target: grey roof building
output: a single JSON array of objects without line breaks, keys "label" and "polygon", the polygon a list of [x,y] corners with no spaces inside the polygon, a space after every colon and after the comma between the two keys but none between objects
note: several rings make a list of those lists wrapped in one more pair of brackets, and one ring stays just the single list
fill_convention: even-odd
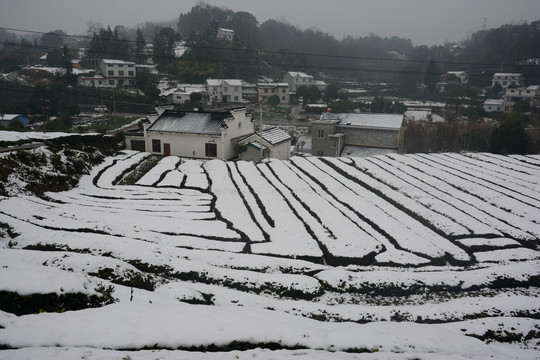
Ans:
[{"label": "grey roof building", "polygon": [[320,119],[311,123],[312,145],[311,151],[312,155],[337,157],[342,155],[343,148],[347,146],[349,154],[355,148],[369,148],[390,150],[396,152],[398,151],[403,129],[403,115],[397,114],[351,113],[335,114],[329,111],[321,115]]},{"label": "grey roof building", "polygon": [[173,155],[184,157],[208,159],[216,158],[226,160],[237,156],[234,145],[237,140],[254,132],[254,125],[245,108],[226,111],[217,112],[197,111],[165,110],[152,122],[144,127],[145,150],[166,156]]}]

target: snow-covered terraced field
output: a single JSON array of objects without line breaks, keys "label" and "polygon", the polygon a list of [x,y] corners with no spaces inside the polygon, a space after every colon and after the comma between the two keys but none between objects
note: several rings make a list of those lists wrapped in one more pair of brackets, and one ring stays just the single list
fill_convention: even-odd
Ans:
[{"label": "snow-covered terraced field", "polygon": [[[27,195],[0,198],[0,343],[0,358],[91,359],[209,358],[380,359],[537,359],[540,348],[540,157],[484,154],[448,154],[388,155],[369,158],[294,158],[290,161],[273,160],[260,164],[245,162],[203,161],[166,157],[131,183],[123,185],[150,154],[126,151],[94,168],[73,190],[38,197]],[[54,304],[53,308],[42,308],[40,300]]]}]

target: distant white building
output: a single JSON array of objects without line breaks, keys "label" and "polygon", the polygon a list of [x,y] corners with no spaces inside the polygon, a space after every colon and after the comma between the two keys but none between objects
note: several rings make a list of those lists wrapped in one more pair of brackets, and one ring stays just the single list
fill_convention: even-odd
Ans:
[{"label": "distant white building", "polygon": [[493,76],[492,83],[492,87],[497,83],[498,83],[505,89],[510,86],[523,86],[524,84],[524,79],[522,74],[520,73],[495,73]]},{"label": "distant white building", "polygon": [[306,74],[302,72],[287,72],[283,78],[283,82],[289,83],[289,92],[296,92],[298,87],[303,86],[309,86],[314,85],[314,81],[313,76]]},{"label": "distant white building", "polygon": [[94,75],[86,76],[80,76],[77,83],[81,86],[90,87],[118,87],[126,85],[135,85],[136,73],[136,67],[135,63],[121,60],[103,59],[99,62],[99,66],[97,71]]},{"label": "distant white building", "polygon": [[234,30],[219,28],[217,32],[217,38],[220,39],[231,41],[233,40],[234,36]]},{"label": "distant white building", "polygon": [[486,113],[495,112],[503,112],[504,110],[504,99],[486,99],[483,104],[483,108]]},{"label": "distant white building", "polygon": [[176,87],[171,89],[166,90],[160,94],[160,97],[164,98],[167,103],[178,105],[182,105],[191,100],[191,94],[196,93],[201,94],[202,98],[201,102],[205,103],[209,101],[209,94],[204,85],[200,84],[180,84]]},{"label": "distant white building", "polygon": [[205,85],[206,89],[209,93],[211,102],[237,103],[241,103],[243,100],[242,96],[243,92],[243,84],[242,80],[234,79],[207,79]]},{"label": "distant white building", "polygon": [[316,80],[313,82],[313,86],[314,85],[323,93],[325,92],[328,85],[327,83],[321,80]]},{"label": "distant white building", "polygon": [[505,90],[504,103],[504,111],[508,113],[512,112],[515,104],[521,101],[531,101],[540,99],[540,85],[532,85],[527,87],[521,86],[510,86]]},{"label": "distant white building", "polygon": [[446,82],[452,82],[452,78],[455,78],[461,84],[467,84],[469,81],[469,75],[464,71],[448,71],[442,76],[442,80]]},{"label": "distant white building", "polygon": [[257,83],[258,99],[259,102],[266,102],[271,97],[275,95],[279,97],[280,101],[280,104],[289,104],[289,83]]},{"label": "distant white building", "polygon": [[98,73],[94,73],[93,75],[85,75],[79,76],[78,80],[78,84],[79,86],[88,87],[107,87],[105,78],[102,74]]}]

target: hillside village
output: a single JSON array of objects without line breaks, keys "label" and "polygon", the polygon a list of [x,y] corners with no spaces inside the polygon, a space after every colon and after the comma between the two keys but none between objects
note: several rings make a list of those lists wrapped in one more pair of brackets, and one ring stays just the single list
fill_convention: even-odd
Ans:
[{"label": "hillside village", "polygon": [[[398,65],[405,65],[376,74],[362,73],[362,61],[357,70],[320,70],[316,65],[306,68],[307,63],[337,56],[331,53],[309,59],[291,52],[279,55],[299,64],[272,65],[277,52],[255,50],[246,39],[246,29],[241,27],[220,27],[219,21],[212,22],[210,27],[181,36],[182,20],[175,31],[172,27],[155,28],[152,40],[146,39],[141,28],[137,29],[134,41],[122,38],[130,33],[124,28],[95,28],[91,37],[67,36],[60,31],[43,34],[33,42],[42,44],[39,50],[34,50],[36,63],[6,65],[1,80],[3,99],[1,125],[5,128],[86,132],[98,130],[92,123],[103,123],[107,131],[128,131],[127,148],[166,154],[171,150],[153,148],[142,123],[152,123],[156,118],[152,113],[165,108],[190,111],[227,111],[243,107],[254,124],[237,133],[245,137],[262,127],[276,127],[290,135],[292,154],[301,153],[324,156],[445,151],[476,151],[534,153],[540,150],[539,120],[540,82],[531,59],[524,59],[506,67],[516,71],[500,72],[501,67],[481,70],[471,65],[454,65],[455,60],[467,54],[467,44],[454,44],[436,50],[446,54],[444,59],[426,58],[424,68],[410,68],[404,55],[388,50],[384,55]],[[219,152],[231,159],[240,156],[229,149],[244,150],[243,144],[234,137],[222,143]],[[121,128],[118,118],[144,119],[136,128]],[[340,128],[321,131],[321,121],[331,119]],[[6,39],[1,47],[16,54],[17,44]],[[220,58],[224,56],[238,57],[246,54],[245,60],[232,60],[228,68]],[[192,11],[221,11],[208,5],[197,5]],[[504,136],[508,127],[514,127],[519,136],[512,139]],[[187,156],[201,150],[187,148],[175,154]],[[389,114],[379,117],[381,124],[374,120],[373,113]],[[211,151],[195,158],[213,158]],[[217,60],[214,67],[201,57]],[[71,103],[59,104],[59,94]],[[428,52],[434,50],[419,47],[411,50]],[[243,76],[233,77],[215,76],[226,74]],[[187,22],[190,13],[180,16]],[[388,126],[390,117],[395,120]],[[386,76],[389,70],[393,78]]]},{"label": "hillside village", "polygon": [[302,30],[272,19],[260,24],[253,15],[200,3],[173,22],[139,24],[138,28],[92,26],[86,35],[69,35],[61,30],[29,33],[0,27],[0,359],[256,359],[501,360],[537,359],[540,346],[540,52],[532,45],[525,50],[514,45],[521,34],[540,41],[540,21],[479,31],[462,42],[429,47],[415,46],[408,39],[371,36],[338,40],[317,30]]}]

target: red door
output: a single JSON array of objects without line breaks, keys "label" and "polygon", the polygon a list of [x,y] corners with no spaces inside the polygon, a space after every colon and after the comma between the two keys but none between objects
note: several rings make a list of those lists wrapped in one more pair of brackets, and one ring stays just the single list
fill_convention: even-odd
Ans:
[{"label": "red door", "polygon": [[168,143],[164,143],[164,156],[170,156],[170,144]]}]

